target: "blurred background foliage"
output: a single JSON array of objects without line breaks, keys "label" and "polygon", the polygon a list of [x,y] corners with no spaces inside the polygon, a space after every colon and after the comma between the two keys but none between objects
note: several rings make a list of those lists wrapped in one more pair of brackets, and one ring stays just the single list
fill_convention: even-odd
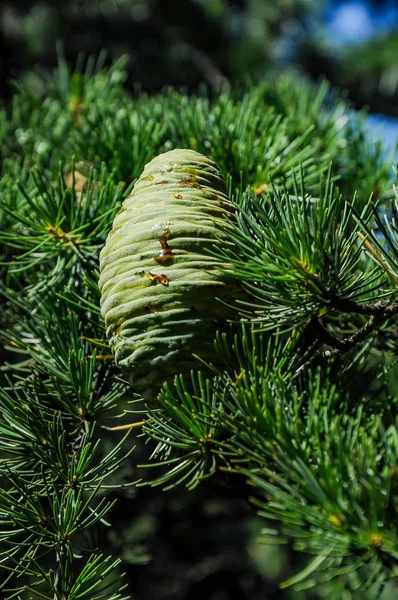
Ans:
[{"label": "blurred background foliage", "polygon": [[[127,55],[128,87],[154,94],[166,86],[178,86],[194,93],[204,81],[215,93],[248,81],[263,82],[271,72],[294,71],[315,80],[326,76],[338,89],[345,89],[355,108],[369,107],[372,112],[398,118],[398,49],[397,14],[394,0],[349,3],[306,0],[90,0],[49,1],[4,0],[1,5],[0,74],[3,100],[8,101],[13,92],[12,80],[21,76],[33,89],[41,83],[31,69],[53,70],[56,66],[60,46],[68,63],[75,64],[79,54],[96,55],[106,48],[109,63],[123,54]],[[303,559],[292,551],[259,545],[255,539],[261,524],[250,505],[242,497],[242,488],[226,486],[214,488],[208,483],[192,493],[179,489],[166,494],[157,489],[133,488],[118,495],[118,503],[109,517],[114,526],[106,541],[123,559],[123,568],[137,600],[228,600],[234,598],[245,600],[300,600],[325,597],[322,590],[299,592],[278,589],[278,584],[300,568]],[[137,454],[145,462],[146,450],[138,446]],[[386,591],[385,598],[394,597],[394,591]],[[123,472],[120,476],[133,478],[133,473]],[[371,591],[362,600],[375,598]],[[356,20],[349,29],[349,18]]]},{"label": "blurred background foliage", "polygon": [[294,69],[315,79],[325,76],[338,88],[345,89],[357,109],[368,105],[372,111],[398,117],[398,27],[398,9],[394,0],[378,0],[374,2],[350,2],[315,0],[71,0],[64,2],[49,0],[21,0],[17,2],[4,0],[1,9],[2,56],[0,76],[5,94],[10,95],[9,79],[31,71],[35,64],[50,68],[57,64],[56,41],[62,41],[67,61],[74,62],[80,52],[97,55],[103,48],[107,49],[109,61],[125,53],[129,58],[129,82],[131,86],[140,85],[145,91],[156,92],[166,85],[183,86],[190,90],[196,89],[205,80],[215,91],[249,77],[253,82],[264,79],[270,70]]}]

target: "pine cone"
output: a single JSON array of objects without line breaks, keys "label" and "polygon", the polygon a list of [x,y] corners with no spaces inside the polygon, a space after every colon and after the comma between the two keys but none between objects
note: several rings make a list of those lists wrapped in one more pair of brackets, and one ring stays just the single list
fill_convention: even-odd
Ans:
[{"label": "pine cone", "polygon": [[200,364],[195,355],[207,362],[217,362],[214,345],[216,330],[224,326],[227,319],[237,315],[218,298],[230,304],[242,293],[238,283],[222,276],[222,263],[204,251],[219,241],[228,225],[225,215],[233,215],[233,205],[227,200],[225,182],[216,163],[193,150],[177,149],[158,156],[147,164],[130,197],[126,199],[117,215],[100,256],[100,270],[101,307],[111,348],[117,363],[127,375],[134,387],[149,399],[156,395],[164,381],[172,380],[177,373],[187,373]]}]

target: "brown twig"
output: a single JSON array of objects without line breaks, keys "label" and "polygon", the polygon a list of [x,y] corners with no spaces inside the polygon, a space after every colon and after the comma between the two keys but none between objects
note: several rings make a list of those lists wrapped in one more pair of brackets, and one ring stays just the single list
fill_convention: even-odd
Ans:
[{"label": "brown twig", "polygon": [[340,296],[335,295],[330,296],[328,304],[333,308],[341,312],[368,315],[378,315],[382,316],[386,319],[397,314],[398,314],[398,300],[391,302],[387,300],[385,301],[380,301],[374,304],[366,304],[339,297]]},{"label": "brown twig", "polygon": [[322,358],[329,358],[333,356],[337,356],[347,352],[365,339],[368,335],[374,331],[381,322],[386,319],[381,315],[372,315],[369,319],[357,332],[345,338],[341,339],[334,336],[331,336],[337,346],[332,349],[318,352],[318,356]]},{"label": "brown twig", "polygon": [[350,350],[367,338],[381,323],[390,317],[398,313],[398,302],[385,306],[386,311],[372,314],[367,322],[363,326],[350,336],[343,338],[339,338],[329,332],[317,318],[311,319],[311,325],[317,334],[320,341],[332,347],[326,350],[318,350],[296,370],[296,374],[298,373],[311,363],[318,358],[327,359],[342,355]]}]

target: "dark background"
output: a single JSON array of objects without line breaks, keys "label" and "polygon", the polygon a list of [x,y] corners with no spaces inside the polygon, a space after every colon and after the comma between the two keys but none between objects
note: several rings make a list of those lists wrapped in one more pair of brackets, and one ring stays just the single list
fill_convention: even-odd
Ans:
[{"label": "dark background", "polygon": [[[126,53],[129,86],[133,92],[138,88],[153,94],[170,84],[194,92],[203,82],[215,92],[249,82],[263,81],[270,72],[293,70],[315,81],[324,76],[338,88],[344,90],[356,109],[368,107],[373,114],[368,127],[384,123],[384,137],[387,145],[392,146],[398,136],[398,42],[398,5],[394,0],[367,2],[323,2],[308,0],[192,0],[26,1],[2,1],[0,12],[0,70],[1,96],[6,103],[13,93],[12,80],[18,77],[32,79],[32,68],[52,70],[57,66],[57,52],[64,54],[68,62],[75,64],[80,53],[96,55],[105,48],[108,62]],[[278,584],[304,565],[303,558],[292,551],[258,545],[255,539],[263,522],[250,506],[245,482],[223,485],[204,485],[191,494],[179,488],[169,493],[149,488],[134,489],[118,496],[118,503],[110,517],[112,528],[106,535],[114,554],[121,556],[130,588],[138,600],[228,600],[234,598],[250,600],[323,598],[322,592],[279,591]],[[143,450],[138,447],[136,458]]]},{"label": "dark background", "polygon": [[398,116],[398,0],[84,0],[17,0],[3,0],[0,5],[0,71],[1,97],[8,99],[12,91],[11,80],[30,71],[35,66],[54,68],[57,63],[56,41],[60,42],[67,59],[74,64],[79,53],[98,55],[101,50],[107,49],[108,62],[124,53],[128,56],[129,86],[134,87],[138,83],[145,91],[154,92],[167,85],[182,86],[192,91],[203,81],[217,90],[248,78],[253,82],[263,79],[272,70],[293,69],[314,80],[325,76],[339,89],[344,89],[356,108],[368,107],[372,113],[381,114],[388,119],[370,118],[371,129],[383,122],[387,125],[381,130],[390,148],[398,137],[398,124],[390,118]]},{"label": "dark background", "polygon": [[96,54],[107,48],[109,60],[126,53],[129,59],[130,86],[139,82],[146,91],[154,92],[166,85],[184,86],[193,90],[203,81],[216,88],[248,76],[253,80],[265,78],[269,69],[295,68],[315,79],[325,75],[338,87],[348,89],[350,97],[357,107],[369,106],[371,111],[397,117],[398,49],[398,3],[394,0],[360,1],[270,0],[125,0],[13,1],[2,1],[1,8],[1,79],[4,95],[10,95],[9,79],[29,71],[36,64],[50,69],[57,64],[56,41],[61,39],[67,60],[74,63],[80,52]]}]

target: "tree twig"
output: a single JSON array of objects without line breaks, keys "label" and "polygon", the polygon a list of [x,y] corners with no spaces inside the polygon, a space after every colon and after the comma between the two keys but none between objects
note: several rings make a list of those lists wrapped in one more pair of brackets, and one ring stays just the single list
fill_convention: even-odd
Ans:
[{"label": "tree twig", "polygon": [[336,295],[332,295],[329,300],[329,305],[340,312],[361,314],[368,315],[380,315],[386,319],[397,314],[398,314],[398,300],[391,302],[387,300],[385,301],[380,301],[374,304],[365,304],[348,299],[342,298]]},{"label": "tree twig", "polygon": [[361,342],[377,328],[377,326],[388,318],[385,313],[372,314],[368,321],[358,330],[353,334],[345,338],[339,338],[328,331],[318,319],[313,318],[310,325],[314,327],[320,341],[332,347],[331,349],[325,350],[319,350],[311,357],[307,360],[297,369],[296,374],[298,373],[311,363],[318,358],[326,359],[341,355],[349,351]]},{"label": "tree twig", "polygon": [[332,335],[331,338],[338,346],[329,350],[319,352],[318,355],[323,358],[329,358],[333,356],[340,355],[348,351],[361,342],[371,333],[372,333],[381,322],[386,319],[382,315],[372,315],[366,323],[356,332],[350,336],[340,339]]}]

